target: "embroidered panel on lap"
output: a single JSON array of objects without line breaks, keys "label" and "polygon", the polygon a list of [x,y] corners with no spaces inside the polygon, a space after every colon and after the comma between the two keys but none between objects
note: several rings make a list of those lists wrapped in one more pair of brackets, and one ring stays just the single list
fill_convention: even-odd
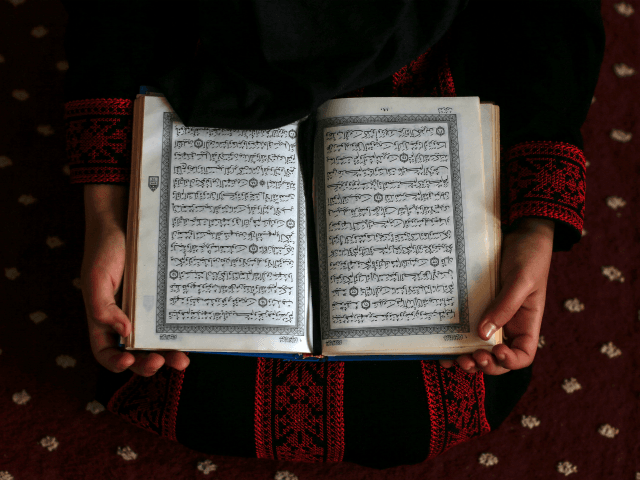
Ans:
[{"label": "embroidered panel on lap", "polygon": [[428,399],[431,419],[431,438],[428,458],[432,458],[447,450],[453,446],[490,431],[484,408],[484,399],[485,395],[483,374],[479,372],[474,374],[468,374],[457,366],[451,369],[442,368],[436,361],[422,361],[422,368],[426,391]]},{"label": "embroidered panel on lap", "polygon": [[128,182],[131,144],[133,101],[124,99],[94,99],[68,102],[65,106],[66,134],[67,152],[70,163],[71,177],[72,183]]},{"label": "embroidered panel on lap", "polygon": [[256,381],[255,428],[257,458],[266,458],[312,462],[329,461],[341,461],[344,450],[343,390],[344,380],[344,364],[340,362],[296,362],[273,359],[259,358]]},{"label": "embroidered panel on lap", "polygon": [[584,217],[586,181],[586,162],[583,152],[575,146],[559,142],[527,142],[516,145],[508,150],[505,163],[508,183],[508,200],[509,210],[505,220],[510,224],[519,218],[526,216],[541,216],[562,221],[581,231]]},{"label": "embroidered panel on lap", "polygon": [[150,377],[143,377],[135,375],[122,387],[117,391],[110,401],[107,408],[111,411],[121,416],[134,425],[161,436],[176,441],[176,422],[178,406],[185,371],[178,371],[172,368],[162,367],[157,373]]}]

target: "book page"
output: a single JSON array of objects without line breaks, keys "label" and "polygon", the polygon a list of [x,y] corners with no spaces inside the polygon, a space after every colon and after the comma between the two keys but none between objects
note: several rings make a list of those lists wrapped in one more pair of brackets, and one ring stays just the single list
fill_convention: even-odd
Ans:
[{"label": "book page", "polygon": [[185,127],[163,97],[146,97],[140,183],[139,236],[135,312],[135,347],[214,351],[283,352],[309,352],[307,310],[306,228],[303,190],[297,155],[297,123],[273,130],[235,130]]},{"label": "book page", "polygon": [[370,98],[333,100],[321,107],[316,145],[316,167],[320,166],[316,180],[319,194],[318,217],[325,220],[319,226],[323,347],[325,354],[361,354],[372,353],[417,354],[460,353],[481,347],[488,348],[494,343],[481,341],[476,333],[478,322],[492,295],[488,229],[479,104],[478,98]]}]

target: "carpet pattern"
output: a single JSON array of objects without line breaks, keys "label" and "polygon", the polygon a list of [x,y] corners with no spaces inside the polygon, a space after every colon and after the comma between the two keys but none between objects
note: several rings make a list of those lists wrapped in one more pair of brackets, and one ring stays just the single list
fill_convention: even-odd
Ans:
[{"label": "carpet pattern", "polygon": [[640,2],[603,0],[602,9],[607,36],[606,54],[592,106],[583,132],[588,163],[586,218],[582,241],[568,253],[554,254],[540,344],[530,389],[499,430],[455,448],[425,463],[379,471],[350,464],[307,464],[203,455],[124,423],[94,400],[98,367],[90,352],[79,281],[83,244],[82,187],[69,185],[69,170],[65,156],[62,87],[67,66],[63,46],[65,15],[60,2],[53,0],[0,0],[0,197],[1,201],[0,272],[0,479],[82,479],[191,478],[307,480],[326,478],[358,480],[433,478],[465,479],[520,478],[640,479],[640,386],[638,346],[640,342],[640,124],[637,120],[640,97],[640,43]]}]

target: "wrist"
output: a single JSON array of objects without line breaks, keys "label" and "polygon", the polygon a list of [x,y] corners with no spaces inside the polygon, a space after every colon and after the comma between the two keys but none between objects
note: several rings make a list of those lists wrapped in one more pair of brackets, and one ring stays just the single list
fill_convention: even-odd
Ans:
[{"label": "wrist", "polygon": [[512,231],[526,233],[540,233],[548,236],[549,234],[552,239],[555,228],[555,221],[546,218],[536,217],[523,217],[514,222]]},{"label": "wrist", "polygon": [[120,185],[98,184],[87,184],[84,188],[85,219],[87,231],[103,231],[124,230],[126,226],[128,199],[128,187]]}]

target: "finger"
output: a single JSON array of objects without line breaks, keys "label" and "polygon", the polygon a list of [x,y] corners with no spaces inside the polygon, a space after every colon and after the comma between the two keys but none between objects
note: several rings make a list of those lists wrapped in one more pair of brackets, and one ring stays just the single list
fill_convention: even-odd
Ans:
[{"label": "finger", "polygon": [[454,366],[454,361],[449,359],[443,359],[439,360],[439,362],[442,367],[448,369]]},{"label": "finger", "polygon": [[106,368],[114,372],[120,372],[125,370],[134,363],[135,359],[131,353],[123,352],[118,348],[119,342],[119,334],[128,335],[127,329],[123,325],[121,321],[113,320],[113,317],[117,319],[119,314],[125,315],[115,305],[104,310],[101,314],[102,318],[98,319],[94,318],[89,312],[89,307],[87,310],[90,343],[92,351],[97,361]]},{"label": "finger", "polygon": [[135,361],[135,357],[129,352],[123,352],[116,346],[110,346],[112,347],[107,347],[99,351],[94,351],[94,355],[97,361],[105,368],[115,373],[121,373],[130,367]]},{"label": "finger", "polygon": [[122,372],[129,368],[134,363],[135,359],[133,355],[129,352],[124,352],[114,347],[102,351],[100,357],[106,359],[102,361],[97,357],[99,362],[106,368],[116,373]]},{"label": "finger", "polygon": [[501,366],[508,369],[513,370],[524,368],[529,366],[533,361],[535,355],[535,351],[526,350],[518,347],[515,345],[518,339],[516,337],[510,347],[504,344],[496,345],[492,351]]},{"label": "finger", "polygon": [[135,359],[131,353],[127,352],[122,352],[118,346],[118,336],[114,330],[109,326],[95,322],[89,319],[89,333],[91,349],[97,361],[103,366],[109,370],[117,373],[125,370],[134,363]]},{"label": "finger", "polygon": [[148,377],[153,375],[164,365],[165,361],[163,356],[154,352],[135,352],[135,362],[129,368],[135,373],[141,376]]},{"label": "finger", "polygon": [[491,353],[482,349],[480,349],[473,353],[473,357],[477,365],[479,370],[486,374],[491,375],[498,375],[503,374],[509,371],[509,370],[500,365],[497,360]]},{"label": "finger", "polygon": [[486,313],[478,326],[478,332],[481,338],[488,340],[498,329],[502,327],[514,317],[532,291],[534,284],[521,275],[516,277],[504,286]]},{"label": "finger", "polygon": [[189,357],[183,352],[173,351],[168,352],[161,352],[165,359],[165,365],[180,371],[185,369],[189,365],[190,361]]},{"label": "finger", "polygon": [[89,329],[90,342],[92,351],[97,361],[108,370],[115,372],[122,372],[131,366],[135,361],[134,355],[128,352],[122,352],[118,347],[118,335],[125,337],[130,333],[130,322],[122,310],[116,306],[113,292],[114,287],[109,275],[102,269],[93,269],[83,280],[83,295],[85,299]]},{"label": "finger", "polygon": [[537,332],[529,333],[525,332],[514,337],[511,341],[510,345],[502,344],[494,346],[492,351],[501,366],[505,368],[513,370],[523,368],[531,365],[537,351]]},{"label": "finger", "polygon": [[456,361],[461,368],[468,373],[475,373],[477,370],[475,360],[469,355],[462,355],[457,357]]},{"label": "finger", "polygon": [[189,365],[190,361],[188,357],[184,352],[172,351],[164,352],[135,352],[135,363],[130,367],[133,372],[143,376],[152,376],[164,365],[179,370],[183,370]]},{"label": "finger", "polygon": [[542,308],[527,308],[523,307],[515,314],[513,319],[505,328],[508,332],[510,340],[508,344],[496,345],[492,351],[496,357],[500,365],[509,369],[517,369],[527,367],[533,362],[537,349],[541,321],[542,319]]}]

